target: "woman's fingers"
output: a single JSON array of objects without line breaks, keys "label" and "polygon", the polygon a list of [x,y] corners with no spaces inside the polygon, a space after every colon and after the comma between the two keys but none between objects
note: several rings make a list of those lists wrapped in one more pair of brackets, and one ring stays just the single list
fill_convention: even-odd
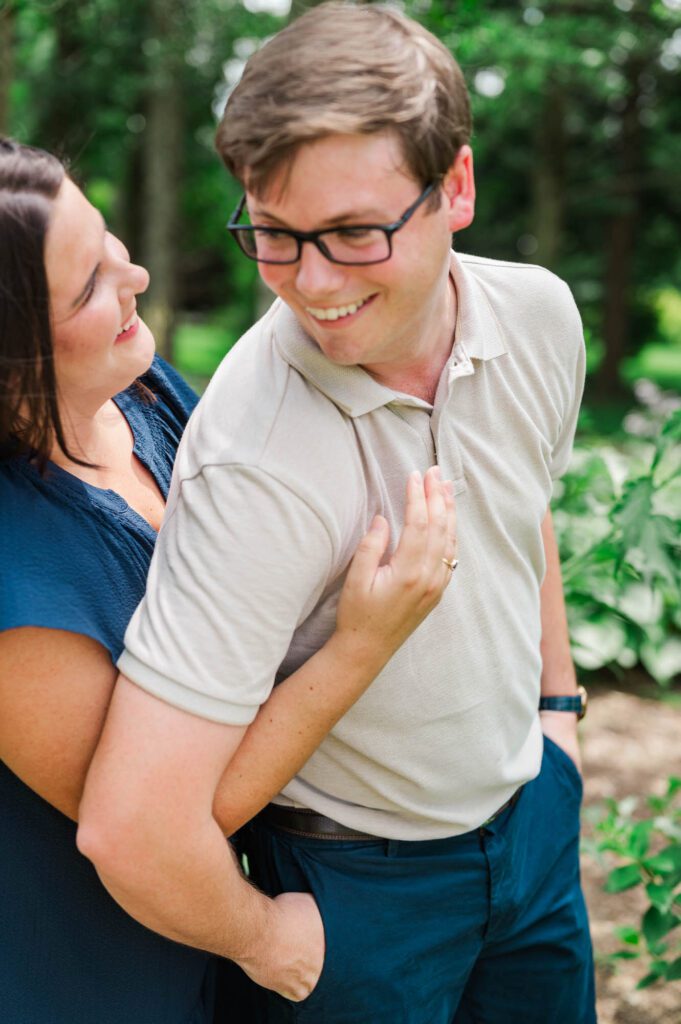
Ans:
[{"label": "woman's fingers", "polygon": [[419,572],[427,551],[429,527],[429,512],[426,497],[425,482],[417,470],[410,474],[407,483],[404,525],[398,544],[390,564],[394,569],[403,568],[411,573]]},{"label": "woman's fingers", "polygon": [[435,475],[430,479],[426,474],[426,491],[428,507],[429,525],[428,548],[426,558],[426,565],[430,571],[442,569],[450,572],[443,560],[450,562],[457,558],[456,523],[456,513],[452,481],[441,481]]},{"label": "woman's fingers", "polygon": [[381,560],[387,548],[389,537],[389,526],[384,516],[376,515],[369,530],[361,540],[350,564],[345,581],[345,589],[355,593],[359,591],[363,593],[370,590],[378,571]]},{"label": "woman's fingers", "polygon": [[407,487],[404,525],[396,550],[387,564],[382,564],[389,541],[389,523],[381,516],[376,516],[368,533],[363,537],[351,562],[337,608],[337,629],[355,646],[370,643],[374,654],[381,652],[389,658],[439,601],[451,577],[451,570],[442,562],[456,557],[456,522],[452,486],[442,481],[438,467],[431,467],[424,478],[416,471],[409,476]]},{"label": "woman's fingers", "polygon": [[442,561],[456,559],[456,517],[452,487],[450,481],[442,481],[439,467],[430,467],[423,478],[417,470],[410,474],[407,484],[404,525],[397,547],[388,564],[381,566],[389,541],[389,527],[384,517],[376,516],[369,531],[360,542],[347,574],[345,591],[367,595],[376,585],[381,590],[398,586],[415,590],[413,599],[418,601],[418,591],[429,600],[444,588],[452,573]]}]

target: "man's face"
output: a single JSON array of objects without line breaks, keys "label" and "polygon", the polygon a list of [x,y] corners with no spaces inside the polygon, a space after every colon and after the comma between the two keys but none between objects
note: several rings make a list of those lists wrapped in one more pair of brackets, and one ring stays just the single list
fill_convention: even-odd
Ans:
[{"label": "man's face", "polygon": [[[451,232],[463,226],[460,209],[438,188],[439,205],[432,211],[427,200],[393,237],[393,251],[390,260],[375,265],[353,266],[333,264],[312,243],[304,243],[299,262],[289,265],[259,265],[264,282],[291,307],[304,328],[330,360],[341,365],[359,364],[381,376],[392,368],[403,368],[427,354],[450,298],[448,279]],[[302,146],[290,166],[282,170],[259,199],[247,192],[247,202],[251,223],[303,231],[362,224],[388,224],[397,220],[418,197],[424,186],[415,180],[405,166],[398,140],[392,135],[383,133],[365,136],[333,135]]]}]

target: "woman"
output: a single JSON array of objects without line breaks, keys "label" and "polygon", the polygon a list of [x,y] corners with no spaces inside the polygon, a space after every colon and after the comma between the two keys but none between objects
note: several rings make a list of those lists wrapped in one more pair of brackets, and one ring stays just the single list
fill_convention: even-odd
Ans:
[{"label": "woman", "polygon": [[[126,916],[102,888],[91,865],[75,851],[75,822],[85,774],[106,713],[126,624],[143,592],[157,529],[161,524],[175,450],[196,397],[172,369],[154,356],[153,338],[136,313],[136,296],[148,287],[147,271],[130,263],[128,254],[52,155],[0,139],[0,562],[3,578],[0,605],[0,930],[0,996],[4,1024],[208,1024],[212,1010],[212,980],[209,957],[156,936]],[[408,486],[407,526],[390,564],[378,568],[387,544],[387,524],[378,516],[350,569],[338,613],[337,629],[327,645],[272,694],[222,781],[230,801],[215,800],[218,819],[228,835],[267,802],[293,774],[438,599],[451,575],[441,562],[454,558],[453,499],[432,470],[423,485],[413,476]]]}]

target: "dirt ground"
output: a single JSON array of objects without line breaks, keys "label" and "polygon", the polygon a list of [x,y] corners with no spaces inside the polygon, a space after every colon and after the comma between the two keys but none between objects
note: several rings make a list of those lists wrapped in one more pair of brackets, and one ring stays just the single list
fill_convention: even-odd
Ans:
[{"label": "dirt ground", "polygon": [[[653,684],[634,680],[624,688],[591,686],[589,712],[582,726],[582,751],[585,780],[585,810],[610,797],[620,798],[632,794],[664,793],[668,776],[681,774],[681,707],[662,703],[655,695],[659,692]],[[621,961],[615,970],[601,960],[602,955],[623,947],[613,934],[615,926],[638,923],[645,896],[637,889],[619,894],[603,893],[604,870],[587,854],[582,859],[583,884],[590,913],[596,958],[599,1024],[681,1024],[681,982],[655,986],[636,992],[635,985],[646,971],[637,961]],[[587,811],[582,830],[588,835],[590,829]]]}]

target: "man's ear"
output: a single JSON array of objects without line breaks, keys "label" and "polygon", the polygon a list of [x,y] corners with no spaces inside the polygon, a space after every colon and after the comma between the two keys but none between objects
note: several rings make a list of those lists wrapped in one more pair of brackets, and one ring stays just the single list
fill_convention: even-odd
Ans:
[{"label": "man's ear", "polygon": [[442,188],[447,206],[450,233],[455,233],[469,226],[473,222],[475,205],[475,187],[472,149],[469,145],[465,145],[460,148],[452,165],[445,175],[442,184]]}]

